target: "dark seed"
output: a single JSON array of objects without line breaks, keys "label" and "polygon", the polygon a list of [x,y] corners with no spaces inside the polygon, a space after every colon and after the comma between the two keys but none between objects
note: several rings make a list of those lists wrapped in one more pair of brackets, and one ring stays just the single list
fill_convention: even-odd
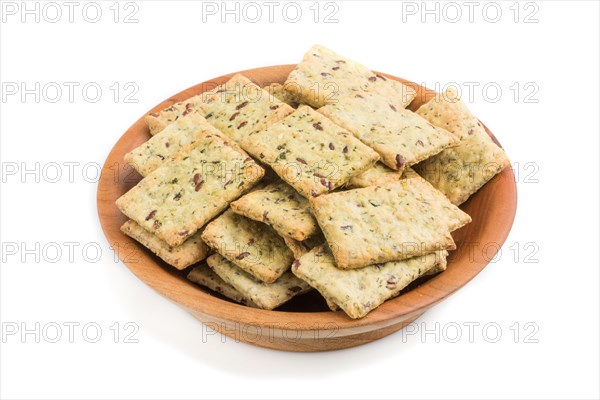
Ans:
[{"label": "dark seed", "polygon": [[374,76],[373,77],[369,77],[368,80],[371,82],[375,82],[377,78]]},{"label": "dark seed", "polygon": [[335,150],[335,148],[334,144],[330,142],[329,145],[329,149],[331,150]]},{"label": "dark seed", "polygon": [[397,154],[395,159],[396,161],[396,166],[399,168],[403,166],[404,162],[404,161],[403,157],[399,154]]},{"label": "dark seed", "polygon": [[397,110],[395,106],[391,104],[389,104],[389,107],[395,112],[397,112]]},{"label": "dark seed", "polygon": [[246,101],[242,103],[237,106],[236,105],[236,110],[239,110],[243,108],[248,105],[248,101]]},{"label": "dark seed", "polygon": [[239,129],[247,125],[247,121],[245,121],[241,122],[238,126],[237,129]]},{"label": "dark seed", "polygon": [[182,196],[181,192],[177,193],[174,197],[174,200],[178,201],[179,200],[180,200]]},{"label": "dark seed", "polygon": [[322,128],[321,122],[316,122],[318,123],[314,123],[313,126],[316,130],[318,130],[322,131],[323,130],[323,126]]},{"label": "dark seed", "polygon": [[344,154],[348,153],[348,148],[349,147],[345,146],[342,151],[343,154],[344,152]]},{"label": "dark seed", "polygon": [[385,81],[387,80],[386,78],[378,74],[376,74],[376,77],[381,79]]},{"label": "dark seed", "polygon": [[189,230],[185,230],[177,233],[179,234],[177,235],[184,236],[185,236],[189,234]]},{"label": "dark seed", "polygon": [[332,77],[334,76],[329,73],[324,72],[320,74],[322,75],[321,76],[325,77],[327,78]]},{"label": "dark seed", "polygon": [[202,179],[201,175],[198,173],[196,173],[193,178],[193,180],[195,187],[195,191],[198,192],[202,187],[204,182]]},{"label": "dark seed", "polygon": [[269,212],[268,211],[264,211],[263,214],[263,221],[269,221],[268,214]]},{"label": "dark seed", "polygon": [[302,290],[302,288],[298,286],[294,286],[290,288],[289,287],[289,291],[293,293],[297,293]]},{"label": "dark seed", "polygon": [[305,165],[308,163],[302,158],[296,158],[297,161]]},{"label": "dark seed", "polygon": [[424,143],[420,140],[419,141],[418,139],[417,144],[422,147],[424,146]]},{"label": "dark seed", "polygon": [[250,253],[248,252],[243,252],[241,253],[237,256],[236,257],[237,260],[240,260],[250,255]]},{"label": "dark seed", "polygon": [[300,261],[297,259],[296,259],[293,264],[293,268],[296,270],[298,269],[300,265]]},{"label": "dark seed", "polygon": [[352,229],[352,226],[351,225],[347,225],[345,226],[341,226],[341,229],[344,230],[348,230]]},{"label": "dark seed", "polygon": [[341,68],[338,66],[334,67],[333,66],[332,70],[338,70]]},{"label": "dark seed", "polygon": [[153,228],[156,229],[161,228],[159,227],[163,224],[160,221],[156,220],[155,220],[153,224]]},{"label": "dark seed", "polygon": [[151,211],[145,219],[147,221],[151,219],[156,215],[157,211],[158,210],[155,210]]},{"label": "dark seed", "polygon": [[241,113],[237,112],[236,112],[230,117],[229,121],[232,121]]},{"label": "dark seed", "polygon": [[274,105],[270,106],[271,111],[272,110],[277,110],[275,109],[279,108],[279,105]]}]

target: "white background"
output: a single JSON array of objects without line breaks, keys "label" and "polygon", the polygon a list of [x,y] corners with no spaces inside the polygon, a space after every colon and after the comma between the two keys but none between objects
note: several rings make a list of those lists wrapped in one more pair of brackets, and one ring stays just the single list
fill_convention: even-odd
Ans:
[{"label": "white background", "polygon": [[[1,206],[2,261],[0,294],[2,327],[0,393],[3,398],[157,398],[250,397],[561,398],[599,398],[598,137],[599,3],[539,1],[531,5],[497,2],[503,16],[494,24],[495,8],[476,7],[470,23],[467,5],[457,2],[463,18],[454,24],[455,11],[439,3],[440,21],[430,14],[421,22],[422,2],[338,2],[337,23],[324,23],[323,4],[316,24],[310,2],[301,2],[302,18],[298,23],[287,22],[278,7],[270,24],[265,5],[260,23],[221,21],[219,13],[203,22],[201,2],[136,1],[138,23],[125,24],[123,8],[116,24],[110,2],[101,2],[103,13],[98,24],[84,21],[79,4],[71,24],[62,1],[63,20],[55,23],[6,14],[0,30],[1,76],[5,97],[0,105],[2,177]],[[101,165],[118,138],[139,116],[171,94],[224,73],[261,66],[294,63],[316,42],[374,68],[432,86],[450,82],[479,84],[469,102],[472,110],[498,137],[519,171],[517,220],[499,258],[464,288],[417,320],[418,334],[399,333],[359,348],[320,354],[297,354],[267,350],[211,335],[194,318],[144,285],[121,263],[115,262],[101,231],[96,212],[96,165]],[[65,86],[62,99],[51,104],[52,91],[38,99],[6,94],[12,84],[79,82],[72,104]],[[95,81],[104,91],[96,104],[82,97],[81,86]],[[98,343],[87,343],[80,328],[91,321],[103,329]],[[10,329],[34,328],[36,322],[48,329],[38,344],[34,335],[7,334]],[[124,102],[124,85],[130,81],[139,87],[134,103]],[[123,343],[127,321],[137,324],[136,343]],[[52,322],[63,326],[62,339],[52,344]],[[486,322],[502,328],[502,336],[494,343],[495,330],[481,331]],[[40,162],[40,176],[22,174],[23,168],[34,168]],[[65,323],[78,322],[72,344]],[[65,162],[79,163],[70,182]],[[39,245],[39,261],[22,250]],[[116,103],[110,88],[116,81],[122,89]],[[53,162],[61,165],[62,179],[52,184],[56,171]],[[470,342],[466,324],[479,323]],[[65,243],[78,242],[71,260]],[[457,325],[462,328],[462,338],[452,344]],[[421,335],[423,329],[437,330],[445,335]],[[120,338],[114,343],[114,323],[119,323]],[[524,18],[533,11],[537,22],[525,23]],[[502,88],[502,96],[496,100],[495,87]],[[93,250],[103,250],[98,260]]]}]

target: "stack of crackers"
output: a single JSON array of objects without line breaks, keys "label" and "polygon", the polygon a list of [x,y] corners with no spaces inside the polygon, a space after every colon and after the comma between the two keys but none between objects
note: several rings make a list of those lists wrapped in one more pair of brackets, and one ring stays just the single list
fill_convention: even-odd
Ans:
[{"label": "stack of crackers", "polygon": [[317,289],[332,310],[342,309],[350,318],[362,318],[418,278],[445,270],[448,251],[456,248],[451,233],[472,221],[458,206],[510,163],[504,152],[493,143],[483,127],[452,90],[439,95],[413,112],[406,109],[417,93],[410,87],[375,73],[364,66],[320,46],[313,46],[284,82],[261,88],[242,75],[235,75],[227,83],[146,117],[152,138],[126,155],[124,159],[144,177],[137,185],[117,200],[117,207],[130,219],[120,229],[175,268],[186,271],[189,279],[243,305],[270,310],[310,290]]}]

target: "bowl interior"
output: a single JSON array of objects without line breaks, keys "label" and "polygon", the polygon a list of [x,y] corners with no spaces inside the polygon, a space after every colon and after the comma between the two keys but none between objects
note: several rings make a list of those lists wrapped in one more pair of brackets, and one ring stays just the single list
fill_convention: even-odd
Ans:
[{"label": "bowl interior", "polygon": [[[217,320],[221,319],[279,327],[288,327],[291,322],[297,328],[321,326],[335,323],[337,328],[358,327],[369,324],[390,324],[410,315],[421,313],[434,304],[442,300],[467,283],[486,266],[503,244],[511,228],[516,210],[516,186],[512,168],[507,168],[493,179],[460,207],[474,219],[472,223],[453,233],[457,248],[450,256],[447,270],[431,278],[423,278],[412,284],[399,296],[386,302],[361,320],[351,320],[342,312],[330,312],[319,294],[314,291],[295,298],[274,311],[265,311],[238,305],[187,280],[185,276],[189,270],[178,271],[169,266],[138,243],[120,232],[119,228],[127,219],[115,206],[115,200],[139,181],[142,177],[124,162],[123,158],[126,153],[149,139],[150,135],[142,116],[123,135],[111,151],[104,165],[98,187],[97,202],[100,221],[107,239],[125,265],[138,277],[161,294],[207,320]],[[295,65],[284,65],[259,68],[240,72],[261,86],[274,82],[283,83]],[[148,112],[154,112],[213,88],[229,79],[233,73],[198,84],[171,97]],[[412,82],[383,73],[386,77],[403,82],[417,90],[417,97],[409,107],[413,111],[434,96],[434,92]],[[498,143],[487,127],[487,132]]]}]

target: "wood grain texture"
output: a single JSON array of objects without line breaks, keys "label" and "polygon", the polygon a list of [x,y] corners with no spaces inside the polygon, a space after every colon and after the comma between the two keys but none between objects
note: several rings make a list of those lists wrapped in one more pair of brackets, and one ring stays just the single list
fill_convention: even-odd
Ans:
[{"label": "wood grain texture", "polygon": [[[515,179],[511,168],[506,168],[460,207],[474,219],[472,223],[453,233],[458,249],[451,253],[447,271],[411,286],[411,290],[385,303],[361,320],[351,320],[342,311],[330,312],[323,300],[313,292],[299,297],[275,311],[254,309],[233,303],[188,281],[183,273],[171,268],[132,239],[121,233],[119,229],[126,219],[115,206],[115,200],[137,183],[142,178],[123,161],[124,154],[149,139],[150,135],[142,116],[124,134],[112,149],[104,165],[97,192],[97,204],[100,221],[107,239],[125,265],[139,278],[159,293],[182,307],[212,328],[238,340],[267,348],[292,351],[321,351],[347,348],[370,342],[397,331],[416,319],[429,308],[448,297],[475,277],[487,264],[504,242],[512,226],[516,211],[517,197]],[[295,65],[281,65],[254,69],[240,72],[261,86],[274,82],[283,83]],[[171,97],[148,112],[155,112],[224,83],[233,73],[194,86]],[[413,111],[434,96],[434,92],[412,82],[386,74],[381,74],[411,86],[417,90],[417,96],[409,108]],[[487,132],[496,140],[486,126]]]}]

